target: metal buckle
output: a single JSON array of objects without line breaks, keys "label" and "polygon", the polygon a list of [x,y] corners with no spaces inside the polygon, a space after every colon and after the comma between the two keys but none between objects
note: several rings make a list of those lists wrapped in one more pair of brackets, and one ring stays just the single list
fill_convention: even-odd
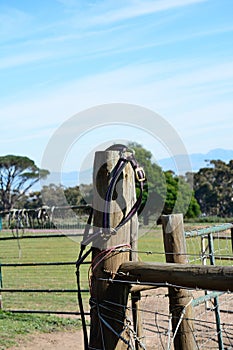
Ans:
[{"label": "metal buckle", "polygon": [[135,176],[138,182],[142,182],[146,180],[145,172],[143,168],[141,167],[137,167],[135,170]]}]

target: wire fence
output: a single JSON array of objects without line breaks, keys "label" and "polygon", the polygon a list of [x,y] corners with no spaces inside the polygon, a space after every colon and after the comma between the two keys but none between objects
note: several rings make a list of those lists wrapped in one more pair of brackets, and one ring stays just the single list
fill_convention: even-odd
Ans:
[{"label": "wire fence", "polygon": [[[2,231],[0,235],[0,255],[1,287],[2,309],[10,311],[29,312],[70,313],[78,314],[79,312],[77,301],[77,287],[75,271],[76,271],[75,263],[79,252],[79,241],[82,236],[81,230],[75,235],[67,231],[67,236],[58,231],[50,233],[41,230],[39,234],[32,232],[18,239],[13,237],[9,231]],[[87,295],[86,300],[88,299],[88,285],[86,278],[88,264],[83,266],[81,279],[83,285],[82,289],[83,293]],[[87,300],[86,306],[89,305]]]},{"label": "wire fence", "polygon": [[[128,346],[127,349],[181,349],[181,347],[174,346],[176,337],[180,331],[185,336],[191,335],[195,349],[233,349],[233,325],[232,321],[233,305],[233,294],[230,292],[224,292],[204,290],[199,290],[196,288],[188,288],[184,285],[165,282],[146,282],[144,277],[143,284],[146,290],[141,292],[141,301],[138,311],[143,324],[143,331],[138,337],[133,320],[135,311],[129,302],[126,307],[124,304],[117,305],[119,318],[116,321],[115,304],[108,301],[93,304],[98,311],[98,318],[100,322],[102,331],[102,350],[107,349],[103,335],[106,328],[117,334],[118,338]],[[232,256],[232,224],[227,224],[216,227],[197,230],[185,233],[187,244],[187,254],[189,263],[200,265],[227,265],[231,266]],[[182,289],[187,291],[190,298],[183,306],[178,318],[171,311],[171,306],[169,298],[170,289],[175,290],[177,294]],[[138,279],[136,274],[134,280],[130,279],[130,271],[124,277],[121,270],[117,279],[106,279],[105,281],[113,284],[126,283],[136,286],[142,286],[142,282]],[[161,252],[154,250],[148,251],[138,250],[139,255],[159,256]],[[187,335],[179,327],[184,320],[190,325],[190,329],[186,329]],[[113,327],[114,321],[122,325],[122,330],[118,333]],[[192,314],[187,317],[186,310],[191,306],[192,308]],[[122,320],[122,314],[126,313],[124,323]],[[228,288],[232,291],[232,281]],[[203,237],[207,242],[204,246],[203,242]],[[221,284],[219,283],[219,290],[221,290]],[[174,329],[174,323],[177,325]]]},{"label": "wire fence", "polygon": [[[82,229],[76,229],[75,233],[71,230],[62,231],[58,230],[27,231],[19,237],[13,237],[11,230],[3,230],[0,234],[0,280],[2,309],[21,312],[42,312],[80,315],[80,311],[77,302],[77,291],[75,263],[79,252],[79,243],[82,236]],[[193,336],[197,349],[233,349],[233,293],[214,293],[207,290],[194,290],[190,291],[192,295],[193,317]],[[129,335],[128,343],[131,349],[136,349],[135,342],[145,349],[174,349],[174,339],[176,335],[172,329],[172,317],[169,307],[168,287],[168,283],[158,284],[153,285],[154,289],[150,289],[141,292],[139,311],[143,326],[143,333],[138,340],[137,331],[133,324],[133,307],[130,299],[127,308],[125,327]],[[200,229],[185,232],[187,249],[187,255],[191,264],[216,265],[232,266],[232,224],[214,228],[210,232]],[[138,249],[133,251],[139,255],[139,259],[155,260],[164,261],[164,252],[161,247],[162,236],[160,227],[148,234]],[[89,284],[88,279],[89,261],[81,267],[81,282],[86,314],[89,314]],[[100,315],[102,324],[110,322],[103,311]],[[216,317],[217,313],[219,318],[217,325]],[[178,288],[174,284],[169,287]],[[103,304],[104,310],[106,310],[106,304]],[[126,307],[122,305],[122,309]]]},{"label": "wire fence", "polygon": [[[158,289],[145,292],[142,292],[141,303],[141,311],[143,322],[143,336],[141,341],[147,350],[158,349],[174,349],[173,338],[174,338],[174,334],[172,330],[172,317],[169,311],[169,302],[167,288],[158,288]],[[193,336],[196,347],[196,349],[219,349],[218,334],[216,330],[216,322],[213,301],[212,303],[213,298],[210,300],[207,308],[205,302],[197,303],[198,298],[202,297],[205,291],[196,291],[194,290],[190,292],[193,294],[193,317],[192,321],[193,325]],[[219,303],[221,306],[221,320],[223,344],[223,349],[232,349],[233,345],[233,327],[232,318],[233,296],[232,294],[225,293],[219,297]]]},{"label": "wire fence", "polygon": [[232,241],[233,243],[232,223],[226,224],[211,226],[188,231],[185,232],[187,251],[189,258],[190,263],[200,264],[207,265],[205,264],[218,265],[232,265],[233,258],[232,254],[233,248]]},{"label": "wire fence", "polygon": [[51,206],[53,207],[44,206],[34,209],[15,209],[0,211],[0,227],[4,229],[10,229],[14,236],[22,236],[26,232],[40,229],[45,230],[69,230],[84,229],[91,207],[88,203],[84,205],[60,206]]}]

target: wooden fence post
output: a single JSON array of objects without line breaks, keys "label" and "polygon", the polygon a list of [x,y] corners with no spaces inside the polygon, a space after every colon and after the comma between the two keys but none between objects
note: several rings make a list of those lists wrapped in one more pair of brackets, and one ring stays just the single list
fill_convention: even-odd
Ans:
[{"label": "wooden fence post", "polygon": [[[142,324],[143,324],[142,320],[140,307],[141,301],[141,292],[139,291],[132,291],[131,289],[131,299],[132,311],[133,323],[135,334],[136,334],[138,339],[141,339],[143,336],[143,328]],[[138,220],[137,216],[131,220],[131,246],[132,250],[130,258],[130,260],[134,262],[138,262]],[[135,350],[139,350],[141,348],[136,339],[135,341]]]},{"label": "wooden fence post", "polygon": [[[168,287],[169,293],[170,312],[172,315],[172,325],[174,341],[174,346],[175,350],[191,350],[196,349],[196,345],[194,337],[194,328],[192,320],[193,318],[193,312],[191,303],[192,299],[192,295],[190,291],[177,287]],[[163,215],[162,218],[163,235],[166,258],[166,262],[171,263],[188,264],[186,245],[183,224],[183,214],[173,214],[171,215]]]},{"label": "wooden fence post", "polygon": [[[131,238],[131,230],[132,222],[128,221],[115,235],[104,241],[100,236],[92,250],[92,260],[94,268],[91,279],[91,294],[90,305],[91,321],[89,349],[103,349],[110,350],[114,349],[121,350],[128,348],[129,335],[125,324],[125,317],[127,313],[127,306],[129,291],[129,285],[124,283],[110,283],[115,276],[119,267],[122,263],[130,260],[130,254],[129,249],[119,251],[113,250],[111,253],[110,249],[121,244],[130,244]],[[95,153],[93,181],[94,187],[93,197],[94,219],[94,232],[96,232],[102,227],[105,195],[109,184],[113,169],[119,158],[119,152],[110,150]],[[130,164],[127,164],[116,186],[116,190],[111,203],[111,212],[110,217],[111,227],[115,227],[119,223],[123,216],[132,207],[132,203],[135,199],[135,192],[134,173]]]}]

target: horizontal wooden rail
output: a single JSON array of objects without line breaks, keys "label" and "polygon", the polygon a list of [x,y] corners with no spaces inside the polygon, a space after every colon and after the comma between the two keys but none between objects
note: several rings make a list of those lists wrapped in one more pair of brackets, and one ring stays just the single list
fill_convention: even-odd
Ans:
[{"label": "horizontal wooden rail", "polygon": [[[160,284],[162,283],[187,288],[196,289],[196,288],[200,289],[218,291],[228,291],[233,292],[233,266],[202,266],[184,264],[166,263],[165,264],[159,263],[129,262],[124,262],[119,268],[117,276],[121,275],[121,280],[125,280],[133,282],[145,284],[148,283],[156,283]],[[114,279],[119,281],[118,276]]]}]

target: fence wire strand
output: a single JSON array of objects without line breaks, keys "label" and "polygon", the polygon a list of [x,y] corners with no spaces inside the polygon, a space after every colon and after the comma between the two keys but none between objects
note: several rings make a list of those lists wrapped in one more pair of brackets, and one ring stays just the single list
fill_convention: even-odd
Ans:
[{"label": "fence wire strand", "polygon": [[[75,263],[68,263],[76,260],[80,242],[63,237],[32,238],[23,238],[20,242],[21,256],[19,256],[17,240],[0,240],[1,247],[2,279],[2,293],[2,301],[3,309],[13,310],[17,309],[26,310],[50,310],[79,313],[76,297]],[[172,329],[172,318],[169,307],[168,287],[180,289],[185,287],[173,284],[166,282],[162,283],[142,283],[156,288],[141,292],[141,298],[139,311],[143,325],[143,335],[139,338],[136,330],[133,326],[132,314],[133,310],[130,299],[127,306],[104,301],[100,304],[95,304],[98,312],[103,348],[94,350],[105,350],[105,344],[103,327],[108,327],[112,332],[116,332],[111,326],[111,310],[116,306],[120,308],[116,321],[122,324],[123,333],[116,333],[117,337],[132,350],[136,349],[136,343],[140,349],[153,350],[151,349],[173,350],[173,345],[179,325],[185,319],[185,307],[178,321],[176,330]],[[214,254],[216,265],[232,265],[232,244],[229,230],[213,233],[214,249],[213,253],[209,251],[208,240],[206,234],[199,236],[196,230],[194,237],[190,234],[186,237],[188,261],[192,264],[210,264],[210,254]],[[194,325],[193,334],[197,348],[201,350],[218,349],[218,335],[216,330],[215,307],[212,298],[207,301],[198,303],[194,308],[194,316],[192,320]],[[233,293],[224,293],[218,296],[221,319],[221,326],[224,345],[226,349],[233,348]],[[164,257],[164,251],[156,249],[131,249],[126,246],[119,249],[137,253],[140,260],[149,259],[163,261]],[[89,266],[82,265],[81,277],[83,289],[89,290],[87,275]],[[107,279],[101,279],[107,282],[114,283],[122,283],[140,285],[139,281],[128,281],[116,274],[119,280]],[[209,291],[186,288],[192,291],[193,301],[209,294]],[[65,266],[45,265],[50,261],[63,261]],[[39,266],[26,266],[30,262],[46,264]],[[7,291],[7,289],[22,289],[21,293]],[[89,294],[86,292],[85,304],[87,310]],[[15,264],[24,262],[25,266],[12,266]],[[33,292],[33,289],[44,290],[44,292]],[[129,335],[129,339],[125,337],[125,332]],[[6,237],[4,232],[0,237]],[[111,253],[119,251],[112,249]],[[126,315],[123,322],[122,315]],[[49,234],[40,232],[40,235]],[[58,292],[50,292],[55,289]],[[114,310],[114,315],[118,314]]]}]

